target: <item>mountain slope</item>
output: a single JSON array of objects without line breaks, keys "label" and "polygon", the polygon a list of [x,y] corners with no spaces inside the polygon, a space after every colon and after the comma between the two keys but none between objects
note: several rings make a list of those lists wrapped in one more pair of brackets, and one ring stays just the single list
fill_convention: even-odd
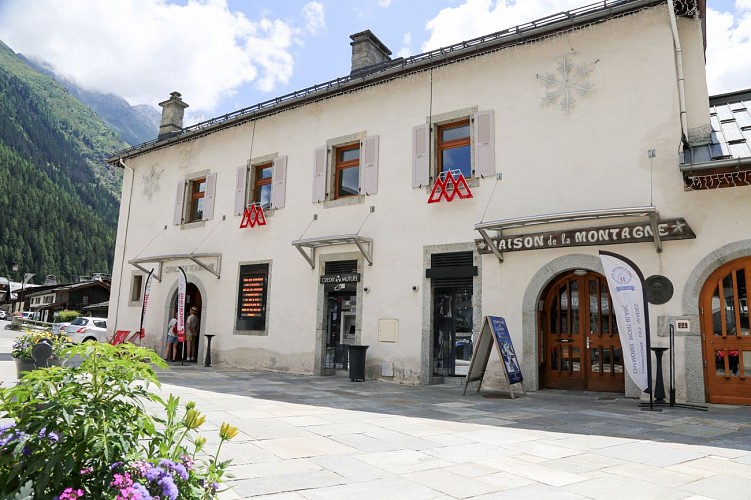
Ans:
[{"label": "mountain slope", "polygon": [[110,130],[96,114],[73,96],[57,81],[36,71],[0,41],[0,276],[18,277],[11,269],[13,262],[20,262],[24,272],[34,272],[39,276],[54,274],[63,280],[72,280],[76,275],[110,271],[116,230],[122,173],[107,166],[103,161],[110,152],[126,146],[116,133]]},{"label": "mountain slope", "polygon": [[19,54],[18,57],[40,73],[48,76],[60,82],[71,94],[89,107],[112,129],[118,133],[125,142],[134,146],[157,138],[161,115],[156,108],[144,105],[132,106],[122,97],[109,93],[103,93],[82,88],[75,83],[54,73],[50,66],[44,62],[36,61]]}]

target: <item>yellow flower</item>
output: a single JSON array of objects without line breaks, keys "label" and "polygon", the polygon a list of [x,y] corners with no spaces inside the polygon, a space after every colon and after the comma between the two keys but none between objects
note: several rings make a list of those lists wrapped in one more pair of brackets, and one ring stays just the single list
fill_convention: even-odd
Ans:
[{"label": "yellow flower", "polygon": [[206,418],[205,416],[201,415],[199,411],[194,409],[189,409],[186,414],[184,421],[186,426],[190,429],[196,429],[202,425],[205,422]]},{"label": "yellow flower", "polygon": [[236,436],[239,432],[238,428],[230,425],[224,421],[221,426],[220,433],[220,437],[225,440],[230,440]]}]

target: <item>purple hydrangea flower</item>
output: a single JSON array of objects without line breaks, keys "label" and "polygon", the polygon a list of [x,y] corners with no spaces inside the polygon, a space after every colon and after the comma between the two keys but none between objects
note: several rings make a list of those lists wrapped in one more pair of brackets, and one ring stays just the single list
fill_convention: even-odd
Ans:
[{"label": "purple hydrangea flower", "polygon": [[179,492],[175,484],[171,475],[165,475],[157,482],[162,488],[162,494],[165,498],[169,498],[171,500],[176,500]]}]

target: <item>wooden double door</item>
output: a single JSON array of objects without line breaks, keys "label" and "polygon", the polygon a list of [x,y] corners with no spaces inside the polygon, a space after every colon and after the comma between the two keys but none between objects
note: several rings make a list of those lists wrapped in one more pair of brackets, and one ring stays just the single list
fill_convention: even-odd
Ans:
[{"label": "wooden double door", "polygon": [[706,394],[708,402],[719,403],[751,405],[751,334],[749,322],[749,308],[748,289],[751,278],[751,258],[744,258],[726,264],[713,273],[705,283],[700,298],[700,312]]},{"label": "wooden double door", "polygon": [[545,291],[541,310],[538,317],[541,385],[548,388],[616,392],[625,392],[623,355],[610,295],[605,277],[597,273],[582,270],[568,273],[557,278]]}]

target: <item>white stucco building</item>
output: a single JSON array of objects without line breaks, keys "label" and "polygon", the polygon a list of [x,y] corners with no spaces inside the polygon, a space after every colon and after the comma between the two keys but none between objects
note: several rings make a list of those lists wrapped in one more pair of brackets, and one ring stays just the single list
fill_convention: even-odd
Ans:
[{"label": "white stucco building", "polygon": [[[465,373],[484,315],[504,316],[520,362],[526,390],[561,388],[640,393],[623,372],[623,356],[598,251],[604,248],[630,258],[649,279],[652,346],[667,346],[669,327],[678,325],[674,349],[678,400],[751,403],[751,360],[746,283],[751,274],[751,184],[747,113],[740,94],[728,96],[710,112],[704,65],[703,1],[682,3],[672,14],[670,1],[606,1],[425,54],[391,61],[388,48],[369,31],[353,35],[353,74],[183,129],[184,102],[177,92],[165,103],[160,139],[115,154],[109,161],[125,169],[109,319],[113,329],[138,329],[141,317],[142,289],[149,269],[155,274],[144,324],[146,344],[163,351],[166,325],[175,305],[178,265],[187,272],[189,305],[199,306],[202,333],[215,335],[211,345],[213,364],[317,375],[335,374],[347,365],[346,344],[367,345],[366,376],[400,383],[435,384]],[[467,184],[441,193],[435,183],[447,169]],[[498,382],[501,366],[493,355],[486,380]],[[198,357],[203,360],[207,342],[201,336]],[[722,135],[733,124],[739,137]]]}]

